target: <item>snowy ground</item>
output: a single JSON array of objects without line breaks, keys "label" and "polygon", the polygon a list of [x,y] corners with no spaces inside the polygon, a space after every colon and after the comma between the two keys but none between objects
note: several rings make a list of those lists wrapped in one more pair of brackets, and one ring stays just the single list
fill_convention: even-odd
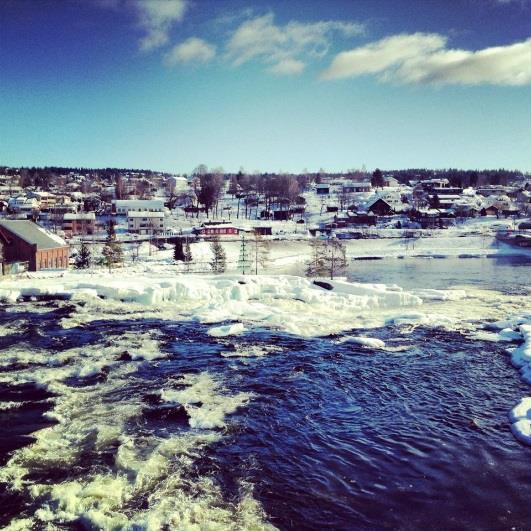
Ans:
[{"label": "snowy ground", "polygon": [[[492,232],[469,229],[457,229],[425,231],[421,238],[407,239],[396,237],[397,231],[377,231],[388,237],[370,238],[355,240],[344,240],[348,258],[354,260],[358,258],[390,258],[417,257],[422,258],[431,257],[436,258],[455,257],[468,258],[507,255],[523,255],[531,257],[531,249],[507,245],[496,240]],[[259,266],[258,273],[288,272],[295,265],[301,272],[310,258],[311,250],[306,235],[299,233],[296,238],[294,232],[291,239],[269,239],[269,255],[265,267]],[[124,244],[124,254],[127,267],[134,267],[138,270],[142,270],[142,264],[157,265],[161,267],[173,266],[173,270],[186,271],[182,265],[174,266],[172,246],[167,244],[167,249],[162,250],[144,241],[140,246]],[[212,255],[209,241],[200,241],[190,245],[194,261],[189,271],[205,273],[209,272]],[[237,272],[241,244],[238,237],[221,241],[227,256],[227,272]],[[94,258],[101,254],[101,246],[95,245],[91,247]],[[251,263],[253,256],[253,249],[251,241],[249,249]],[[253,264],[251,271],[255,269]]]}]

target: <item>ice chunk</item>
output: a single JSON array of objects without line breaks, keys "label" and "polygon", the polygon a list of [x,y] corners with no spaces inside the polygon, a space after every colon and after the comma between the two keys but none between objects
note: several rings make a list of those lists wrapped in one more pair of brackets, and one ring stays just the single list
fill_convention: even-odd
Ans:
[{"label": "ice chunk", "polygon": [[531,419],[531,397],[525,397],[510,411],[510,417],[513,422],[522,419]]},{"label": "ice chunk", "polygon": [[235,323],[229,325],[214,327],[208,330],[208,335],[215,337],[223,337],[233,335],[237,335],[242,334],[245,330],[243,323]]},{"label": "ice chunk", "polygon": [[359,336],[346,336],[337,341],[341,343],[346,342],[350,342],[359,344],[367,347],[376,348],[385,348],[385,342],[379,339]]},{"label": "ice chunk", "polygon": [[520,419],[511,425],[511,430],[515,437],[522,442],[527,444],[531,444],[531,420],[527,419]]}]

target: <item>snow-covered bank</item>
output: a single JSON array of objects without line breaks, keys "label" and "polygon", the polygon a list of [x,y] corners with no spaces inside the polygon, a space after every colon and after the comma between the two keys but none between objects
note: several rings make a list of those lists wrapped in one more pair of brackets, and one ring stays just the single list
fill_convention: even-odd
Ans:
[{"label": "snow-covered bank", "polygon": [[[48,277],[4,281],[0,288],[0,300],[13,302],[19,298],[36,297],[55,297],[83,301],[87,312],[91,312],[91,305],[95,308],[106,304],[127,303],[127,308],[146,308],[159,312],[162,318],[194,319],[204,323],[216,323],[229,320],[274,328],[302,336],[326,335],[353,328],[358,317],[372,317],[382,311],[395,310],[398,318],[401,308],[418,307],[426,299],[446,300],[466,297],[463,291],[431,290],[417,294],[394,285],[352,283],[340,280],[330,281],[333,290],[324,289],[305,278],[285,275],[265,276],[222,275],[216,276],[199,275],[137,274],[126,271],[113,274],[92,274],[68,272],[59,278]],[[213,336],[243,332],[243,325],[211,329]]]},{"label": "snow-covered bank", "polygon": [[[520,332],[523,340],[522,344],[512,352],[511,359],[514,366],[520,369],[523,380],[531,385],[531,318],[517,327]],[[520,440],[531,445],[531,397],[524,397],[516,407],[511,412],[511,419],[513,423],[511,428],[515,436]]]},{"label": "snow-covered bank", "polygon": [[[355,240],[344,240],[348,260],[375,258],[405,258],[409,259],[444,258],[493,258],[503,256],[526,256],[531,258],[531,249],[507,245],[496,240],[493,234],[472,234],[453,228],[453,229],[428,231],[420,238],[400,238],[397,231],[378,231],[374,238],[366,238]],[[298,234],[298,239],[280,240],[268,240],[269,246],[268,257],[264,264],[259,266],[259,273],[288,272],[303,272],[311,256],[311,249],[306,236]],[[126,252],[127,268],[139,270],[145,267],[170,268],[183,272],[187,268],[182,264],[175,265],[171,246],[162,251],[145,242],[139,248],[135,247]],[[197,272],[207,272],[211,270],[212,251],[210,241],[198,241],[191,244],[193,260],[191,270]],[[227,257],[227,272],[237,272],[241,241],[235,240],[221,242]],[[102,251],[96,248],[94,252],[95,257]],[[131,256],[135,256],[135,261],[131,262]]]},{"label": "snow-covered bank", "polygon": [[[483,332],[476,335],[480,339],[490,341],[522,341],[518,347],[507,349],[511,356],[511,361],[513,365],[520,370],[521,377],[526,383],[531,384],[531,313],[527,314],[524,313],[512,319],[490,323],[488,327],[498,332]],[[511,422],[511,429],[515,437],[522,442],[527,444],[531,444],[531,397],[527,396],[522,398],[518,404],[512,409],[509,415]]]}]

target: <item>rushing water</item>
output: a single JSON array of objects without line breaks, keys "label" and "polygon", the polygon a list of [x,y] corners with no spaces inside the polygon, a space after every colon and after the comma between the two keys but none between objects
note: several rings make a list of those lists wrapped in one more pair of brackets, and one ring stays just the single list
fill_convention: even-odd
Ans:
[{"label": "rushing water", "polygon": [[[529,390],[509,362],[502,344],[478,340],[458,331],[391,326],[366,332],[385,341],[386,349],[369,348],[333,337],[305,339],[258,328],[237,338],[211,338],[203,324],[152,319],[119,320],[103,315],[86,324],[65,328],[61,321],[79,310],[78,302],[32,301],[2,308],[0,348],[0,527],[67,529],[193,529],[259,529],[270,524],[281,529],[525,529],[531,527],[531,473],[528,466],[531,449],[514,440],[506,414]],[[525,264],[460,260],[460,273],[453,269],[440,283],[501,285],[510,293],[531,285]],[[368,281],[383,281],[383,262],[364,262],[353,276]],[[395,259],[396,268],[387,268],[388,281],[406,285],[410,264]],[[424,278],[440,278],[439,261],[429,260]]]}]

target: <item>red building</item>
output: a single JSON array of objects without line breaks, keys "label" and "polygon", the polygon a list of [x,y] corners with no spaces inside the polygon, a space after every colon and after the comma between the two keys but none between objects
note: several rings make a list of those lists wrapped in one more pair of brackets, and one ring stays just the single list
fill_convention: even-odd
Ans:
[{"label": "red building", "polygon": [[60,237],[47,231],[33,222],[25,220],[1,220],[0,225],[0,241],[3,246],[3,258],[6,263],[21,262],[27,262],[29,271],[38,271],[44,269],[64,269],[68,267],[69,253],[69,246]]},{"label": "red building", "polygon": [[219,224],[214,225],[205,225],[195,229],[194,230],[198,236],[218,236],[239,235],[240,229],[237,228],[231,225]]},{"label": "red building", "polygon": [[83,212],[81,213],[65,213],[63,219],[63,230],[68,238],[74,235],[91,235],[95,233],[95,212]]}]

